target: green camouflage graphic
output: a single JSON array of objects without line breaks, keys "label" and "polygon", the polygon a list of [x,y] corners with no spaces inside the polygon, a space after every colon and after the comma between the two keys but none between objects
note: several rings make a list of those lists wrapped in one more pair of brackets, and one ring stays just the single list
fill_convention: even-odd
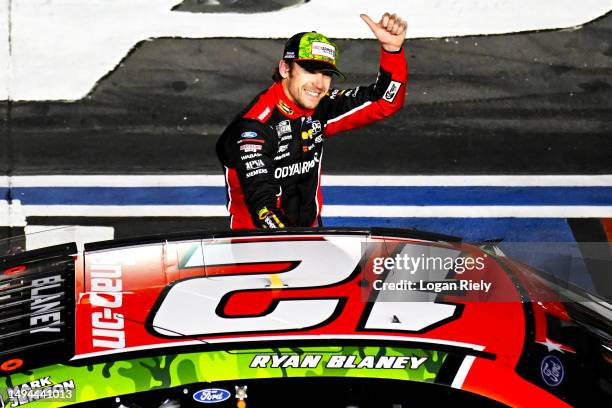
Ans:
[{"label": "green camouflage graphic", "polygon": [[[299,46],[299,50],[298,59],[313,59],[328,62],[334,65],[336,65],[339,55],[338,49],[334,42],[333,42],[323,35],[314,32],[304,34],[300,40]],[[312,44],[315,42],[319,42],[333,47],[334,51],[334,57],[336,58],[331,58],[324,55],[317,54],[313,54],[312,49]]]},{"label": "green camouflage graphic", "polygon": [[[0,389],[7,408],[12,406],[8,402],[7,387],[14,387],[41,378],[49,376],[53,384],[74,379],[76,396],[76,402],[53,402],[41,400],[28,403],[27,407],[38,408],[53,408],[120,395],[150,390],[167,388],[201,382],[210,382],[241,379],[253,379],[320,376],[378,378],[426,382],[434,382],[447,355],[443,352],[393,347],[308,347],[246,350],[210,351],[142,358],[77,367],[58,364],[30,371],[26,373],[16,374],[0,379]],[[333,355],[356,356],[360,359],[366,356],[402,356],[427,357],[426,361],[416,369],[407,368],[403,369],[326,368],[326,364]],[[311,354],[322,355],[321,361],[316,368],[250,368],[251,361],[256,354],[283,355],[298,355]]]}]

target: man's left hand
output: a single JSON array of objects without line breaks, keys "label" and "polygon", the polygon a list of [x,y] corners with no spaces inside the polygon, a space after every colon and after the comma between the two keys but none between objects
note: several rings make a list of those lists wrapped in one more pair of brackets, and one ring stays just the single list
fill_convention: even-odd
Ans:
[{"label": "man's left hand", "polygon": [[377,24],[367,14],[361,14],[360,16],[367,24],[383,47],[386,51],[395,52],[400,50],[405,39],[407,27],[407,22],[403,20],[395,14],[385,13]]}]

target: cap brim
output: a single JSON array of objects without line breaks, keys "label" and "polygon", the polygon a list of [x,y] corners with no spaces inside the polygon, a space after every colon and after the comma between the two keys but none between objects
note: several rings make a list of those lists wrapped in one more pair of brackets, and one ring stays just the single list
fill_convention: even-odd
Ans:
[{"label": "cap brim", "polygon": [[345,75],[341,72],[332,64],[324,61],[308,59],[295,59],[294,61],[300,65],[301,67],[310,72],[317,72],[328,73],[333,74],[342,79],[346,79]]}]

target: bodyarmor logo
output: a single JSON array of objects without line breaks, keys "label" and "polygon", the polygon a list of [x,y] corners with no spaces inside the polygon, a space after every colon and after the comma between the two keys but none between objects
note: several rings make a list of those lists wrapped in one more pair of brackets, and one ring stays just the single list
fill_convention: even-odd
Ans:
[{"label": "bodyarmor logo", "polygon": [[316,163],[314,159],[313,160],[297,163],[287,166],[280,167],[276,169],[274,175],[277,179],[281,178],[290,177],[294,175],[304,174],[309,172],[313,168],[314,168]]},{"label": "bodyarmor logo", "polygon": [[335,49],[332,45],[320,42],[313,42],[311,50],[313,56],[317,55],[322,57],[324,57],[320,59],[327,60],[333,62],[335,58]]}]

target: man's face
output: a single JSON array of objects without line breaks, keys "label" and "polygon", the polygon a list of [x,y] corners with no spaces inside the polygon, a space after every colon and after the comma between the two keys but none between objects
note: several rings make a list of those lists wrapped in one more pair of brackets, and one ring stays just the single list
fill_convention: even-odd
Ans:
[{"label": "man's face", "polygon": [[290,68],[284,61],[280,62],[279,69],[284,78],[282,81],[283,89],[291,101],[301,107],[307,109],[315,109],[330,88],[331,82],[331,76],[320,72],[311,72],[304,69],[296,63],[291,64]]}]

